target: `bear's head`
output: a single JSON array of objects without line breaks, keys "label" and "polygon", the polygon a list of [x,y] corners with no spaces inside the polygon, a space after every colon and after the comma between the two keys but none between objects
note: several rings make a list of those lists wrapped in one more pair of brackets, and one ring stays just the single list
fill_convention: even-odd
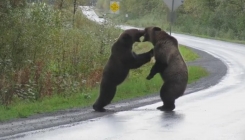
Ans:
[{"label": "bear's head", "polygon": [[144,31],[144,38],[143,42],[149,41],[152,42],[153,45],[155,45],[156,41],[156,33],[163,30],[160,29],[162,28],[156,27],[146,27]]},{"label": "bear's head", "polygon": [[144,35],[144,30],[132,29],[127,29],[129,30],[125,30],[120,36],[119,39],[126,44],[131,45],[135,42],[140,42],[140,37]]}]

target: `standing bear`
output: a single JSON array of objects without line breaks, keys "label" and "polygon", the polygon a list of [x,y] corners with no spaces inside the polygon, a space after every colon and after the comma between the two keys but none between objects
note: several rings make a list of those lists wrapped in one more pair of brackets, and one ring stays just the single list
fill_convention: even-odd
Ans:
[{"label": "standing bear", "polygon": [[148,81],[149,80],[154,77],[155,74],[160,73],[161,77],[162,78],[164,82],[161,88],[160,92],[160,96],[163,102],[163,106],[160,106],[156,108],[162,111],[171,111],[175,109],[175,100],[181,96],[182,96],[186,88],[188,80],[188,71],[187,66],[179,51],[178,46],[178,41],[172,36],[161,30],[161,28],[157,27],[146,27],[145,30],[144,40],[142,41],[150,41],[154,46],[154,56],[156,61],[152,68],[151,69],[150,73],[147,77]]},{"label": "standing bear", "polygon": [[100,89],[100,93],[98,98],[94,104],[93,103],[93,108],[95,111],[102,112],[107,111],[103,108],[107,105],[110,104],[116,92],[117,86],[123,82],[127,76],[129,72],[130,69],[135,69],[140,67],[144,64],[150,61],[153,56],[153,49],[148,52],[136,55],[133,51],[132,53],[132,47],[135,41],[136,42],[140,42],[140,37],[144,35],[144,31],[143,30],[133,29],[129,29],[124,31],[113,45],[111,49],[111,54],[108,61],[103,70],[102,81],[101,79]]}]

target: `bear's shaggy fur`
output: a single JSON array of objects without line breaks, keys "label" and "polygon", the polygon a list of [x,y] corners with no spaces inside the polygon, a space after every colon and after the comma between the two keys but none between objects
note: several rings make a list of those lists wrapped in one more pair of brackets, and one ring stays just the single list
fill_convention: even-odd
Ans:
[{"label": "bear's shaggy fur", "polygon": [[113,45],[111,49],[111,54],[107,63],[104,68],[103,73],[103,74],[100,86],[100,93],[98,98],[96,102],[94,103],[93,108],[95,111],[102,112],[107,111],[103,108],[110,103],[114,97],[118,85],[122,83],[124,81],[128,74],[130,69],[135,69],[140,67],[144,64],[150,61],[153,55],[153,49],[148,52],[136,55],[133,51],[132,53],[132,47],[135,41],[136,42],[140,42],[140,37],[144,35],[144,30],[130,29],[124,31]]},{"label": "bear's shaggy fur", "polygon": [[145,30],[144,41],[151,41],[154,46],[154,56],[156,61],[151,70],[149,75],[147,77],[148,81],[149,80],[154,77],[155,73],[160,73],[161,76],[164,81],[160,91],[160,96],[163,102],[163,106],[158,106],[160,107],[156,108],[162,111],[170,111],[174,110],[175,106],[175,100],[181,96],[182,96],[186,88],[188,80],[188,71],[187,66],[179,51],[178,46],[178,41],[172,36],[161,30],[161,28],[157,27],[146,27]]}]

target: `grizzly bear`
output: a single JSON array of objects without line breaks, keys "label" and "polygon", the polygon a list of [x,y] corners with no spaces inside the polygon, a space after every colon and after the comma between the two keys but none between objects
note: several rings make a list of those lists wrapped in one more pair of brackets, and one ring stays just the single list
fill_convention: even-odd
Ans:
[{"label": "grizzly bear", "polygon": [[95,111],[102,112],[107,111],[103,108],[107,105],[110,104],[116,92],[117,86],[123,82],[127,76],[129,72],[130,69],[135,69],[140,67],[144,64],[150,61],[153,56],[153,49],[145,53],[139,54],[138,55],[133,52],[132,49],[134,42],[140,42],[140,37],[144,35],[144,30],[132,29],[128,29],[123,32],[112,46],[111,50],[111,54],[108,61],[103,70],[102,78],[100,86],[100,93],[98,98],[94,104],[93,103],[93,108]]},{"label": "grizzly bear", "polygon": [[181,96],[182,96],[186,88],[188,80],[188,71],[187,66],[183,58],[182,57],[178,48],[178,40],[164,31],[160,30],[162,29],[158,27],[146,27],[145,30],[144,38],[143,42],[148,41],[150,41],[154,46],[154,56],[156,61],[152,68],[151,69],[150,73],[147,77],[148,80],[152,79],[156,73],[159,73],[164,82],[160,90],[160,96],[163,102],[163,106],[160,106],[156,108],[162,111],[171,111],[175,109],[175,100]]}]

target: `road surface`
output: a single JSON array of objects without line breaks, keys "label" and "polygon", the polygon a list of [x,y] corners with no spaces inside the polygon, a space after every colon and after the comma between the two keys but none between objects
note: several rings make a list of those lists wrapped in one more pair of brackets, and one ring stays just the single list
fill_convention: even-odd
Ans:
[{"label": "road surface", "polygon": [[158,103],[133,109],[134,110],[125,111],[108,115],[104,117],[93,119],[75,124],[55,128],[53,130],[47,129],[19,139],[20,140],[100,140],[150,140],[148,139],[161,140],[165,139],[170,140],[245,140],[245,119],[242,118],[245,116],[245,73],[244,75],[245,67],[245,46],[240,44],[230,43],[208,39],[204,39],[185,35],[173,34],[179,41],[182,44],[205,51],[221,59],[228,66],[228,73],[218,84],[205,90],[200,91],[194,94],[187,95],[180,98],[176,101],[177,107],[174,112],[166,113],[154,109],[162,103]]},{"label": "road surface", "polygon": [[245,140],[245,121],[243,118],[245,115],[245,61],[245,45],[231,43],[209,39],[205,39],[186,35],[172,34],[178,39],[179,43],[191,47],[207,52],[220,59],[225,63],[228,69],[226,76],[216,85],[204,90],[199,91],[194,94],[190,94],[179,98],[176,102],[176,108],[173,112],[165,113],[154,109],[161,104],[161,102],[121,112],[109,114],[105,116],[77,123],[56,127],[35,131],[28,133],[22,137],[16,138],[19,140],[97,140],[150,140],[148,139],[161,140],[165,139],[168,140]]}]

